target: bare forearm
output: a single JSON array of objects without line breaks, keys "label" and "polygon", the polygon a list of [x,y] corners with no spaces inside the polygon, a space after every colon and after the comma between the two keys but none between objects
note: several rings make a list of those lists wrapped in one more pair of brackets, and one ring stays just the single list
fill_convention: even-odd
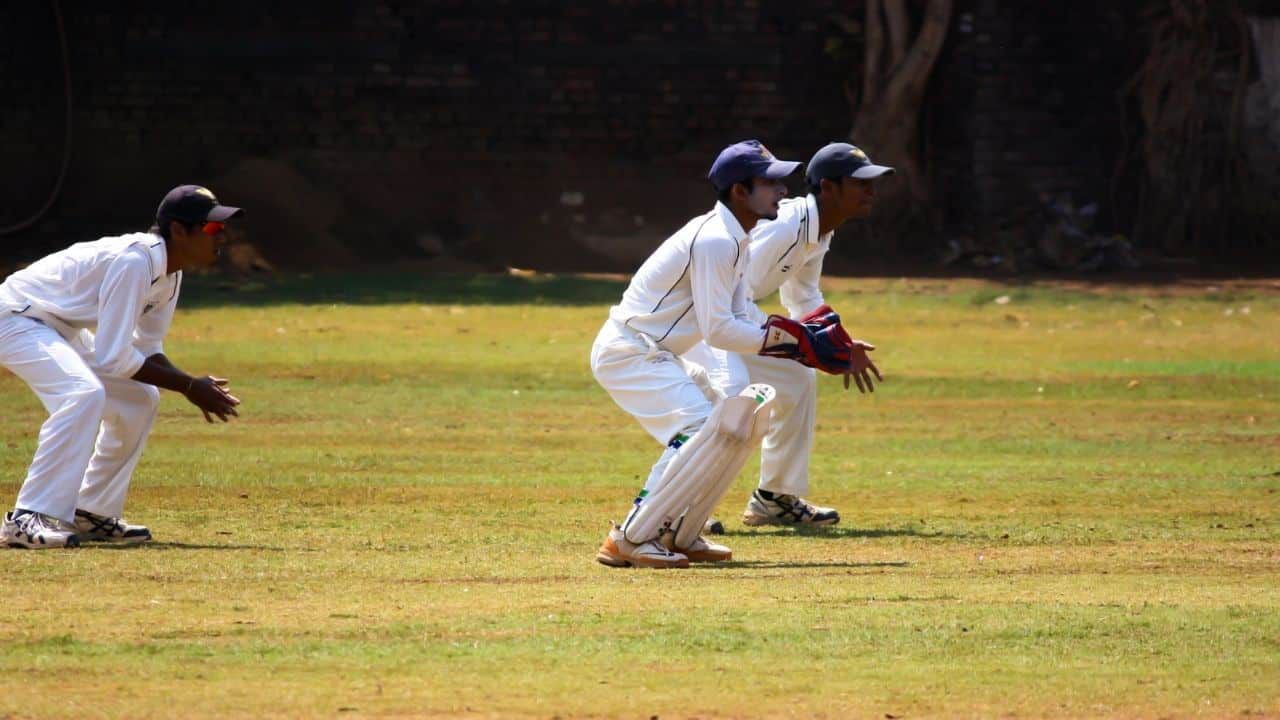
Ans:
[{"label": "bare forearm", "polygon": [[176,367],[161,352],[146,358],[141,368],[131,378],[136,381],[177,392],[185,396],[188,401],[200,408],[207,420],[212,423],[214,415],[224,421],[238,414],[236,407],[241,401],[228,391],[228,383],[227,379],[210,376],[193,377]]},{"label": "bare forearm", "polygon": [[147,358],[140,369],[132,376],[132,380],[181,393],[185,393],[190,387],[193,381],[191,376],[174,366],[165,355],[158,353]]}]

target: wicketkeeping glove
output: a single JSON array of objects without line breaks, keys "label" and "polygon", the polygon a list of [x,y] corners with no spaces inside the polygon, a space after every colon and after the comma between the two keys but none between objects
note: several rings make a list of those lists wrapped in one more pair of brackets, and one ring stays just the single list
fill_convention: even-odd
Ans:
[{"label": "wicketkeeping glove", "polygon": [[849,347],[850,370],[845,372],[844,379],[845,390],[849,388],[851,379],[856,382],[860,392],[874,391],[873,375],[876,381],[884,380],[875,365],[870,359],[867,353],[874,350],[874,346],[864,342],[852,339],[842,325],[838,314],[828,305],[824,304],[802,318],[801,322],[809,327],[821,326],[820,333],[829,333],[835,342],[844,344]]},{"label": "wicketkeeping glove", "polygon": [[792,359],[830,374],[845,375],[851,371],[850,349],[852,342],[848,335],[839,324],[839,317],[827,307],[827,313],[815,318],[812,312],[805,323],[777,315],[770,315],[764,326],[765,337],[759,354],[768,356]]}]

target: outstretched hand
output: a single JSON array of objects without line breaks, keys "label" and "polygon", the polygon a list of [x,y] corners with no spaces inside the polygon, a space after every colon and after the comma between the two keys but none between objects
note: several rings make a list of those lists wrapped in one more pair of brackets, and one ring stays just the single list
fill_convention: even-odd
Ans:
[{"label": "outstretched hand", "polygon": [[184,394],[187,399],[201,410],[207,422],[213,423],[213,415],[225,422],[232,416],[239,416],[236,407],[242,402],[229,392],[228,379],[209,376],[204,376],[193,380]]},{"label": "outstretched hand", "polygon": [[874,392],[874,385],[871,377],[873,373],[876,380],[882,382],[883,378],[875,365],[871,360],[867,353],[875,350],[875,346],[859,340],[851,339],[849,347],[850,361],[848,370],[844,376],[844,387],[848,390],[851,376],[861,393]]}]

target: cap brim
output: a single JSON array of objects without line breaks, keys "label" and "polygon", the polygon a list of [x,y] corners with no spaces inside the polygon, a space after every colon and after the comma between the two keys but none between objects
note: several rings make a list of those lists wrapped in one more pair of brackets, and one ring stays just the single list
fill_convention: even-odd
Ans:
[{"label": "cap brim", "polygon": [[884,175],[896,173],[894,169],[886,166],[870,165],[865,165],[853,173],[851,177],[858,179],[873,179]]},{"label": "cap brim", "polygon": [[782,179],[792,174],[800,167],[801,163],[797,161],[772,161],[760,176],[770,179]]},{"label": "cap brim", "polygon": [[243,215],[243,211],[241,208],[222,205],[215,205],[209,212],[206,217],[206,221],[223,222],[234,217],[238,217]]}]

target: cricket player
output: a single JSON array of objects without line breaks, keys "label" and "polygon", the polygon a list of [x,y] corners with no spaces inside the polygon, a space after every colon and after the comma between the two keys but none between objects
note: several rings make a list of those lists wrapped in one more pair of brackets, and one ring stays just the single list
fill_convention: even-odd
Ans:
[{"label": "cricket player", "polygon": [[224,243],[223,224],[243,211],[219,203],[211,190],[186,184],[170,191],[160,204],[151,230],[74,244],[10,275],[0,286],[0,363],[29,385],[50,414],[40,429],[37,448],[13,509],[0,524],[0,545],[22,548],[76,547],[83,541],[139,543],[151,540],[149,528],[122,520],[125,497],[157,411],[160,388],[181,393],[211,421],[236,416],[239,399],[229,393],[226,379],[209,376],[191,376],[174,366],[163,353],[163,340],[173,317],[184,270],[212,265]]},{"label": "cricket player", "polygon": [[620,303],[612,308],[592,347],[590,362],[594,376],[620,407],[633,416],[664,449],[622,526],[613,525],[597,554],[597,561],[613,567],[687,567],[690,562],[730,560],[731,549],[701,537],[702,525],[767,429],[773,390],[766,386],[749,386],[736,396],[721,398],[703,377],[691,376],[679,356],[702,341],[721,352],[726,365],[737,369],[740,357],[768,353],[843,374],[848,360],[826,335],[780,315],[761,318],[751,316],[747,283],[750,231],[760,219],[774,219],[787,189],[781,180],[796,170],[800,163],[779,161],[757,140],[731,145],[719,154],[708,175],[719,197],[712,211],[694,218],[660,245],[633,277]]},{"label": "cricket player", "polygon": [[[766,316],[754,302],[777,292],[790,317],[807,321],[823,317],[850,346],[850,371],[844,382],[852,377],[861,392],[874,391],[872,375],[880,381],[879,371],[866,354],[875,346],[849,338],[839,326],[839,318],[826,303],[819,286],[823,260],[835,230],[850,220],[869,217],[875,201],[874,180],[895,171],[890,167],[875,165],[862,150],[848,143],[832,143],[817,151],[806,167],[807,197],[781,201],[777,217],[757,225],[752,231],[747,278],[750,314],[760,320]],[[774,357],[743,357],[741,363],[734,363],[718,348],[701,343],[683,356],[687,364],[700,366],[722,392],[732,395],[750,382],[770,384],[776,391],[771,427],[762,444],[760,481],[743,512],[743,523],[749,526],[776,525],[833,525],[841,519],[836,509],[814,505],[806,499],[817,402],[817,381],[813,369]],[[746,375],[734,371],[745,365]]]}]

